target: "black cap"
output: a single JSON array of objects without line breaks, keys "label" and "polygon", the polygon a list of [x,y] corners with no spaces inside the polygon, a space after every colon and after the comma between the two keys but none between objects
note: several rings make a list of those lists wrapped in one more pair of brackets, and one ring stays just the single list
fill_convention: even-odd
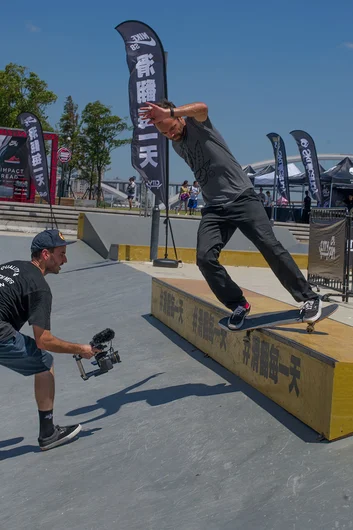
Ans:
[{"label": "black cap", "polygon": [[55,229],[46,230],[41,232],[35,236],[31,244],[31,252],[40,251],[46,249],[64,246],[77,242],[75,241],[66,241],[63,235],[59,230]]}]

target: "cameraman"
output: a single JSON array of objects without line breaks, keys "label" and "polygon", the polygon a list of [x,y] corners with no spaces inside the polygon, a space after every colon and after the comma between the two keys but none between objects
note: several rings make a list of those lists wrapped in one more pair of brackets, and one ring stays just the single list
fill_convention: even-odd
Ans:
[{"label": "cameraman", "polygon": [[[44,277],[47,273],[58,274],[62,265],[67,262],[65,247],[69,244],[58,230],[45,230],[34,237],[31,246],[31,261],[12,261],[0,266],[0,364],[24,376],[34,375],[35,397],[38,408],[40,425],[38,442],[41,449],[46,450],[64,444],[76,436],[81,430],[81,424],[66,427],[54,426],[53,419],[54,385],[53,358],[47,350],[58,353],[78,354],[87,359],[91,358],[98,350],[88,345],[67,342],[52,335],[50,329],[52,297],[50,288]],[[18,332],[27,321],[33,327],[34,339]]]}]

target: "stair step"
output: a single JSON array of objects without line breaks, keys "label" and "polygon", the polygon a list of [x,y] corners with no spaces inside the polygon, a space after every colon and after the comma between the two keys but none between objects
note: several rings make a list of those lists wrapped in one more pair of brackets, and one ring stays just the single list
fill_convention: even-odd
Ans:
[{"label": "stair step", "polygon": [[[20,220],[6,220],[0,219],[0,230],[5,230],[29,232],[37,232],[49,228],[52,226],[50,221],[44,221],[28,222],[28,220],[18,219]],[[65,223],[58,222],[58,226],[61,231],[67,230],[70,233],[77,234],[77,226]],[[18,230],[19,228],[23,228],[23,230]]]},{"label": "stair step", "polygon": [[[16,211],[4,210],[0,212],[0,218],[10,217],[15,218],[19,216],[22,217],[27,217],[36,219],[37,218],[50,218],[51,216],[50,212]],[[57,218],[71,220],[76,223],[78,219],[78,215],[64,214],[61,212],[55,213],[54,211],[54,216]]]},{"label": "stair step", "polygon": [[[0,215],[0,224],[10,222],[14,224],[18,222],[28,223],[30,225],[47,223],[51,223],[51,218],[48,216],[35,217],[22,215],[12,216],[4,216]],[[59,217],[55,217],[58,224],[63,224],[72,226],[77,228],[77,220],[65,219]]]}]

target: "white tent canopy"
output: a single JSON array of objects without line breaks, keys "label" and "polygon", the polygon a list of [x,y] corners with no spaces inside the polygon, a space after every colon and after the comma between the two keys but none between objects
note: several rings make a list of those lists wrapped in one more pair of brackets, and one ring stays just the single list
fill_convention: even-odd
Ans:
[{"label": "white tent canopy", "polygon": [[[274,182],[275,172],[271,172],[264,175],[258,176],[259,177],[254,176],[254,185],[257,186],[273,186]],[[291,163],[287,165],[288,171],[288,176],[289,178],[297,176],[301,174],[301,172],[297,166],[293,163]]]}]

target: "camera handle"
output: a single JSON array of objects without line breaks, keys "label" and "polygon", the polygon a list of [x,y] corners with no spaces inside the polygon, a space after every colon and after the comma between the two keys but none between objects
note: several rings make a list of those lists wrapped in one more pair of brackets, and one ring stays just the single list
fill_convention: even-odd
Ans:
[{"label": "camera handle", "polygon": [[85,371],[81,360],[83,358],[78,354],[73,355],[73,356],[76,361],[81,377],[84,380],[88,380],[89,378],[86,373]]}]

